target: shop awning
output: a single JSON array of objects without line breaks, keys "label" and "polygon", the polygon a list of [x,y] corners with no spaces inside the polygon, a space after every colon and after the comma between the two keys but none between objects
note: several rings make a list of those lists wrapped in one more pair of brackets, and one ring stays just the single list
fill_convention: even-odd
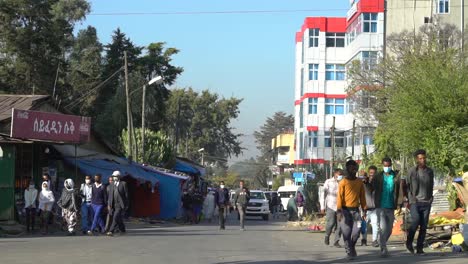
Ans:
[{"label": "shop awning", "polygon": [[205,175],[205,168],[202,166],[191,161],[187,159],[181,158],[176,158],[176,163],[173,169],[173,170],[181,172],[192,175],[201,175],[201,176]]}]

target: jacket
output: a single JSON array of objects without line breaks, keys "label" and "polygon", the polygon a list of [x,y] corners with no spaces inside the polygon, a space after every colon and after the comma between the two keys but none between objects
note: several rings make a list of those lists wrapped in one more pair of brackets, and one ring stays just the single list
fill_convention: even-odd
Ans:
[{"label": "jacket", "polygon": [[428,178],[423,182],[419,182],[418,177],[418,166],[412,167],[409,171],[409,176],[407,181],[408,187],[408,196],[409,202],[410,204],[414,204],[421,201],[418,201],[417,197],[416,197],[419,191],[420,185],[425,184],[426,189],[426,193],[425,196],[430,198],[428,202],[432,204],[433,198],[434,175],[432,168],[426,167],[424,172],[428,174]]},{"label": "jacket", "polygon": [[[374,198],[375,208],[381,208],[381,201],[383,190],[384,178],[384,172],[382,171],[376,175],[371,184],[374,191]],[[394,208],[392,209],[397,209],[398,203],[399,205],[400,187],[400,175],[396,172],[392,170],[393,171],[389,172],[394,174],[394,191],[393,200]]]},{"label": "jacket", "polygon": [[244,189],[238,189],[235,194],[234,200],[234,204],[236,205],[239,204],[239,205],[244,207],[247,206],[248,203],[250,199],[250,192],[246,189],[245,193],[243,190]]},{"label": "jacket", "polygon": [[113,209],[122,209],[127,210],[129,206],[128,190],[126,182],[122,181],[119,181],[118,186],[114,184],[109,185],[108,189],[109,189],[108,205]]},{"label": "jacket", "polygon": [[64,188],[61,195],[60,199],[57,202],[57,204],[60,208],[70,210],[68,211],[76,212],[78,211],[80,207],[79,202],[80,196],[78,191],[74,189],[68,190]]},{"label": "jacket", "polygon": [[[224,189],[217,189],[215,193],[215,202],[218,207],[223,206],[225,206],[229,205],[229,190],[226,188],[222,188]],[[223,199],[220,199],[220,195],[224,195],[224,202],[220,201]]]}]

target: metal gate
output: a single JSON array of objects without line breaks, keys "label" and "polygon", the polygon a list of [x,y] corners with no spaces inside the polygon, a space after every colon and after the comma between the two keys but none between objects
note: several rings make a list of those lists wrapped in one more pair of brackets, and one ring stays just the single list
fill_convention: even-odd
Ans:
[{"label": "metal gate", "polygon": [[0,220],[14,220],[14,190],[15,168],[15,161],[16,157],[15,152],[15,145],[4,144],[0,145],[1,149],[0,162]]}]

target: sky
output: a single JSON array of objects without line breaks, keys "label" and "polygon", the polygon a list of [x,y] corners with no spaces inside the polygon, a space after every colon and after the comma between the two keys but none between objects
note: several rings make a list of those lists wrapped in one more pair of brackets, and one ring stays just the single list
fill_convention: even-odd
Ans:
[{"label": "sky", "polygon": [[[145,46],[152,42],[166,42],[168,47],[175,47],[181,52],[173,57],[173,64],[184,68],[183,74],[179,77],[175,86],[180,87],[190,87],[199,91],[207,89],[227,98],[233,96],[242,99],[239,118],[232,123],[236,133],[242,133],[242,147],[247,148],[241,156],[230,161],[242,160],[258,155],[252,133],[259,129],[268,117],[280,110],[293,115],[294,107],[294,80],[295,34],[301,27],[306,16],[345,16],[349,5],[349,0],[90,0],[92,11],[84,21],[76,25],[77,29],[84,28],[90,25],[96,27],[101,43],[109,44],[113,30],[119,27],[136,45]],[[250,11],[276,11],[274,12],[248,12]]]}]

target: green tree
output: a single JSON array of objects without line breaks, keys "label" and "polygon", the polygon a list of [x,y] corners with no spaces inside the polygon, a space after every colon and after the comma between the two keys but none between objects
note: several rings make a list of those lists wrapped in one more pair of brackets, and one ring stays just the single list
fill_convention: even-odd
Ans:
[{"label": "green tree", "polygon": [[168,134],[173,135],[174,142],[179,155],[184,153],[189,158],[198,160],[202,157],[198,150],[204,147],[204,156],[206,161],[224,160],[230,157],[239,155],[242,151],[239,138],[242,134],[236,134],[231,124],[232,120],[238,117],[239,111],[239,105],[243,99],[233,98],[222,98],[217,94],[205,90],[201,92],[195,92],[192,88],[186,89],[177,89],[173,90],[167,103],[167,125]]},{"label": "green tree", "polygon": [[[138,152],[135,158],[139,162],[155,166],[166,167],[170,167],[170,165],[174,163],[175,159],[174,151],[168,137],[160,131],[156,132],[151,130],[145,130],[145,154],[143,158],[142,151]],[[127,130],[123,129],[120,137],[121,145],[122,146],[121,151],[128,157],[127,149],[128,151],[128,141]],[[135,131],[136,144],[141,145],[141,129],[137,128]]]},{"label": "green tree", "polygon": [[29,94],[33,92],[37,94],[52,94],[52,90],[55,84],[57,69],[66,66],[65,56],[72,44],[73,28],[75,23],[81,21],[90,10],[90,4],[84,0],[38,0],[34,1],[18,0],[2,0],[0,4],[0,55],[0,86],[2,91],[21,94]]},{"label": "green tree", "polygon": [[71,87],[70,95],[66,98],[70,98],[65,101],[69,109],[86,116],[95,116],[94,105],[96,98],[99,93],[99,89],[95,89],[102,80],[101,74],[102,72],[102,55],[103,48],[97,37],[97,32],[94,27],[88,26],[87,28],[79,31],[75,39],[69,58],[70,71],[68,75],[68,81]]}]

